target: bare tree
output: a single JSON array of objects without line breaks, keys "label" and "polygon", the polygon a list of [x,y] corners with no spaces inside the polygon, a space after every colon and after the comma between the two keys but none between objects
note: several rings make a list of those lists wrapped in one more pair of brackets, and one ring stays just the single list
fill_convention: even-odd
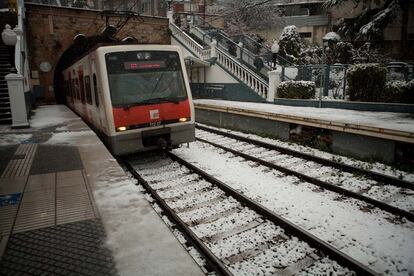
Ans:
[{"label": "bare tree", "polygon": [[220,13],[226,21],[226,31],[231,35],[248,33],[253,31],[269,29],[277,25],[280,12],[279,8],[275,5],[276,1],[274,0],[222,0],[219,5],[220,9]]}]

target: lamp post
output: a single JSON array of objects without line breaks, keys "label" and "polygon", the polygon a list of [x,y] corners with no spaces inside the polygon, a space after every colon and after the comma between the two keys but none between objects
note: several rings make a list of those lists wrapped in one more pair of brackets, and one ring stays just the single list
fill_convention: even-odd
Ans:
[{"label": "lamp post", "polygon": [[318,107],[321,108],[322,104],[322,100],[324,85],[324,72],[326,55],[325,54],[325,47],[328,46],[328,39],[327,41],[325,37],[323,38],[322,53],[321,71],[320,74],[321,74],[320,79],[320,85],[319,98],[319,102]]},{"label": "lamp post", "polygon": [[280,48],[278,42],[275,41],[271,48],[272,56],[272,69],[275,70],[276,70],[277,66],[277,56]]},{"label": "lamp post", "polygon": [[168,11],[172,10],[171,9],[172,0],[168,0],[166,1],[168,6]]},{"label": "lamp post", "polygon": [[[321,107],[322,97],[324,87],[327,87],[328,92],[329,90],[329,85],[326,85],[326,81],[329,81],[329,77],[328,72],[324,71],[326,70],[326,64],[325,66],[326,60],[326,49],[332,47],[341,40],[340,36],[337,33],[333,32],[328,32],[323,38],[322,56],[321,75],[321,84],[319,96],[319,107]],[[328,80],[327,80],[325,76],[327,76]]]}]

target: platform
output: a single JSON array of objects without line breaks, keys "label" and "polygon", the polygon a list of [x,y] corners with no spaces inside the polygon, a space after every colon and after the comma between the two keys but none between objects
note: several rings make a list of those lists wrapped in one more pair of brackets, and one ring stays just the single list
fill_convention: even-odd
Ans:
[{"label": "platform", "polygon": [[286,106],[263,103],[256,103],[215,100],[200,100],[195,100],[196,116],[197,122],[215,125],[215,126],[277,137],[283,140],[288,140],[293,127],[299,125],[332,131],[332,149],[334,153],[348,155],[359,158],[370,158],[384,161],[393,162],[399,143],[414,145],[414,115],[405,113],[377,112],[357,111],[338,109]]},{"label": "platform", "polygon": [[0,275],[77,275],[81,274],[92,275],[205,275],[144,197],[141,191],[125,173],[114,158],[97,137],[84,122],[64,105],[38,106],[31,121],[31,129],[12,130],[7,126],[0,126],[0,232],[1,236],[0,249]]}]

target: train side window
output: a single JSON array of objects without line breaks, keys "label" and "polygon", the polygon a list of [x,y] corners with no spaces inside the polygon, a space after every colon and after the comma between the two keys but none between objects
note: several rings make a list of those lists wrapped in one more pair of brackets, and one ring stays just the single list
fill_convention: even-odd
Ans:
[{"label": "train side window", "polygon": [[72,78],[70,81],[70,90],[72,99],[74,100],[75,96],[74,91],[74,82]]},{"label": "train side window", "polygon": [[99,98],[97,84],[97,80],[95,72],[93,75],[93,84],[94,90],[95,104],[98,108],[99,106]]},{"label": "train side window", "polygon": [[79,85],[79,81],[76,77],[75,82],[75,89],[76,97],[79,101],[80,100]]},{"label": "train side window", "polygon": [[81,102],[84,104],[86,101],[85,93],[84,82],[84,78],[82,77],[83,78],[79,78],[80,93],[81,97]]},{"label": "train side window", "polygon": [[70,97],[70,91],[69,82],[67,79],[64,83],[65,87],[65,91],[66,97]]},{"label": "train side window", "polygon": [[92,100],[91,87],[90,78],[89,76],[85,76],[84,79],[86,96],[86,100],[88,104],[92,105]]}]

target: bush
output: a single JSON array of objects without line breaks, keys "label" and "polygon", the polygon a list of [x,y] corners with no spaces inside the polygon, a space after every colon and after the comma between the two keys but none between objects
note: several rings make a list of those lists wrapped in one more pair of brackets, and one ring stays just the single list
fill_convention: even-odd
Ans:
[{"label": "bush", "polygon": [[386,79],[386,68],[378,64],[373,64],[370,63],[366,64],[359,64],[351,66],[347,74],[347,78],[348,88],[347,92],[351,101],[375,102],[379,102],[384,100],[384,90]]},{"label": "bush", "polygon": [[414,104],[414,79],[409,82],[404,81],[400,81],[396,80],[398,81],[390,81],[386,83],[383,96],[385,102],[402,103]]},{"label": "bush", "polygon": [[277,90],[277,97],[281,98],[298,99],[311,99],[315,97],[315,83],[311,81],[286,81],[281,83]]}]

